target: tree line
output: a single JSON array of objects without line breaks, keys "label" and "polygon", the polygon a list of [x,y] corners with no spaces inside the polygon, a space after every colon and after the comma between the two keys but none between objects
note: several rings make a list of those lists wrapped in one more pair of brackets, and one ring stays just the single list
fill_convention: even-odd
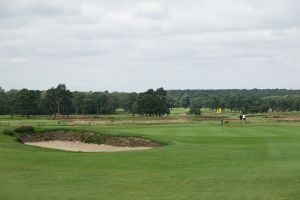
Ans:
[{"label": "tree line", "polygon": [[5,91],[0,86],[0,115],[8,114],[13,118],[14,115],[23,115],[29,117],[33,115],[48,115],[54,118],[58,116],[67,117],[71,114],[82,115],[103,115],[116,113],[115,112],[117,108],[123,108],[125,111],[130,113],[151,116],[160,116],[169,113],[169,108],[167,105],[166,99],[167,92],[162,88],[160,88],[155,91],[151,89],[143,93],[127,93],[117,92],[109,93],[108,91],[102,92],[84,92],[76,91],[72,92],[68,90],[65,84],[60,84],[57,86],[44,91],[23,89],[19,90],[11,89],[13,90]]},{"label": "tree line", "polygon": [[262,113],[271,110],[272,112],[277,111],[281,111],[285,112],[290,111],[300,111],[300,90],[272,89],[256,89],[248,90],[228,89],[226,90],[174,90],[168,91],[168,100],[170,107],[178,107],[191,108],[195,112],[199,110],[199,108],[207,108],[213,110],[220,108],[224,109],[228,109],[234,112],[240,112],[245,114],[250,113]]},{"label": "tree line", "polygon": [[219,108],[228,109],[234,112],[249,113],[255,113],[271,111],[300,111],[300,90],[270,89],[262,90],[258,89],[246,90],[171,90],[166,91],[162,87],[156,90],[150,89],[145,92],[137,93],[114,92],[110,93],[108,91],[100,92],[92,92],[70,91],[63,83],[44,91],[24,89],[18,90],[13,89],[6,91],[0,87],[0,115],[8,114],[12,117],[17,114],[29,117],[33,115],[49,115],[50,117],[64,116],[68,117],[70,114],[83,115],[103,115],[115,113],[116,109],[121,108],[134,115],[136,114],[148,116],[159,116],[169,114],[171,109],[177,107],[190,108],[190,112],[197,115],[201,114],[201,108],[205,108],[215,110]]}]

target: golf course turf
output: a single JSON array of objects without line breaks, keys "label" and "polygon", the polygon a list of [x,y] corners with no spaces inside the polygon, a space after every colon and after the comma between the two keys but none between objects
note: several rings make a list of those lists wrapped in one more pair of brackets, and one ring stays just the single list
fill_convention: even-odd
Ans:
[{"label": "golf course turf", "polygon": [[[271,200],[286,200],[300,199],[300,123],[296,122],[286,123],[267,122],[231,123],[225,124],[223,136],[219,121],[205,121],[183,124],[133,125],[75,126],[71,129],[116,135],[142,136],[161,141],[167,146],[141,151],[102,153],[79,153],[29,146],[20,143],[13,137],[2,134],[5,127],[0,127],[0,199],[108,199],[112,200],[137,199],[167,199],[171,200],[182,199],[210,199]],[[45,126],[38,129],[50,129],[54,126]]]}]

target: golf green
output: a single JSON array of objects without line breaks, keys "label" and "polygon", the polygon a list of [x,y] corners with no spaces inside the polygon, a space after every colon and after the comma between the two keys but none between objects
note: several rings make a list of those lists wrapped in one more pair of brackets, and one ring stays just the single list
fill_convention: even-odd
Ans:
[{"label": "golf green", "polygon": [[166,142],[166,146],[149,150],[139,151],[104,153],[85,153],[69,152],[23,145],[17,142],[15,138],[0,134],[0,199],[50,199],[101,199],[105,200],[164,199],[174,200],[179,199],[199,200],[234,199],[246,200],[251,199],[256,200],[265,199],[280,200],[285,199],[289,200],[300,199],[300,123],[276,123],[272,122],[250,123],[230,123],[225,125],[223,135],[219,122],[199,122],[189,124],[139,125],[77,126],[72,129],[88,130],[98,133],[107,133],[121,135],[139,135]]}]

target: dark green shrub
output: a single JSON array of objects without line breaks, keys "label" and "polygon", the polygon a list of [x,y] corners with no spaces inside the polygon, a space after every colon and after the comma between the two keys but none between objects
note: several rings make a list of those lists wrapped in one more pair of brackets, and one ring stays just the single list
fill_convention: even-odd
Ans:
[{"label": "dark green shrub", "polygon": [[26,133],[35,133],[35,131],[34,127],[30,126],[19,126],[21,127],[17,127],[15,130],[15,132],[23,134]]},{"label": "dark green shrub", "polygon": [[103,138],[101,136],[97,135],[85,135],[81,137],[81,142],[87,143],[98,144],[104,144]]},{"label": "dark green shrub", "polygon": [[102,138],[103,137],[97,136],[96,136],[93,143],[96,144],[104,144],[104,142]]},{"label": "dark green shrub", "polygon": [[192,114],[196,115],[195,116],[199,115],[200,117],[201,113],[201,108],[195,105],[193,105],[190,109],[189,113]]},{"label": "dark green shrub", "polygon": [[265,113],[269,111],[270,107],[270,106],[266,104],[262,104],[259,106],[259,110],[261,113]]},{"label": "dark green shrub", "polygon": [[3,132],[4,134],[10,136],[14,136],[15,135],[15,131],[11,129],[4,129]]}]

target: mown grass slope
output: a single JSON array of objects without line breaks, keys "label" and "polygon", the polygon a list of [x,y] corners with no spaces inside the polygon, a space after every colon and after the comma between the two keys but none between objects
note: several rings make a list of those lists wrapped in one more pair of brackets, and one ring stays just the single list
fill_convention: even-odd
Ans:
[{"label": "mown grass slope", "polygon": [[[185,124],[141,125],[74,126],[73,129],[77,129],[121,135],[141,135],[169,143],[165,147],[151,150],[131,152],[107,153],[74,153],[22,145],[16,142],[14,138],[0,134],[0,199],[114,199],[118,200],[131,199],[167,199],[171,200],[182,199],[213,199],[229,199],[252,200],[267,199],[277,200],[286,199],[291,200],[300,198],[300,123],[275,123],[269,122],[237,123],[225,124],[223,137],[219,122],[200,122]],[[45,126],[39,129],[48,129]]]}]

